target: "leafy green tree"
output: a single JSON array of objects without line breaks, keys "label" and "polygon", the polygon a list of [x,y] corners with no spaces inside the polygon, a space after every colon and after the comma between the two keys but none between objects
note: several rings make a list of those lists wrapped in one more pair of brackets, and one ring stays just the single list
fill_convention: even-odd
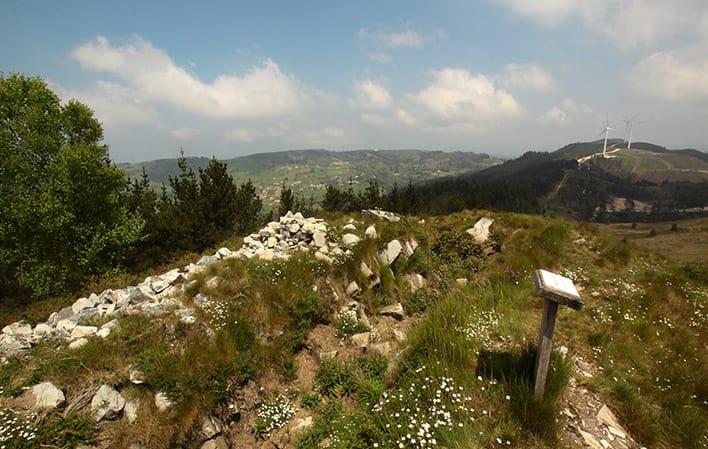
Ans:
[{"label": "leafy green tree", "polygon": [[74,100],[63,106],[43,80],[18,74],[0,75],[0,208],[0,293],[9,294],[27,293],[33,296],[43,296],[77,284],[87,275],[102,273],[120,263],[128,247],[142,238],[143,221],[128,211],[123,194],[128,184],[123,171],[111,164],[106,146],[99,143],[103,135],[102,127],[89,108]]},{"label": "leafy green tree", "polygon": [[199,192],[198,205],[200,229],[195,230],[200,234],[195,235],[195,239],[199,242],[199,246],[207,246],[226,237],[233,230],[238,219],[242,212],[243,204],[239,204],[239,192],[232,176],[228,173],[226,164],[219,161],[214,156],[205,169],[199,168]]},{"label": "leafy green tree", "polygon": [[237,194],[237,207],[239,211],[234,230],[239,234],[244,234],[254,231],[261,221],[262,202],[253,183],[250,179],[247,182],[240,185]]},{"label": "leafy green tree", "polygon": [[364,190],[359,193],[358,197],[359,203],[358,208],[381,208],[384,201],[384,194],[383,189],[379,183],[376,180],[372,179]]}]

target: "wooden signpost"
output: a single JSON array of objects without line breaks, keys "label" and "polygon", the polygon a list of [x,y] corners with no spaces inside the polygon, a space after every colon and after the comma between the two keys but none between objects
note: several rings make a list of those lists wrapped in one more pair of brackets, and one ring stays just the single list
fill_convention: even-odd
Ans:
[{"label": "wooden signpost", "polygon": [[544,394],[552,346],[552,341],[558,307],[559,304],[578,310],[582,308],[583,302],[578,293],[576,288],[570,279],[545,270],[535,270],[532,275],[537,292],[544,300],[543,312],[539,330],[538,349],[536,361],[534,395],[540,400]]}]

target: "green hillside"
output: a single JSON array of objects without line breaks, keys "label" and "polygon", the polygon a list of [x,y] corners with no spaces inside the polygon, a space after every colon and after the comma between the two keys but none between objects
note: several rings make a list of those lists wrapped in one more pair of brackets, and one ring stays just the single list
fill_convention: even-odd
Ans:
[{"label": "green hillside", "polygon": [[[364,184],[374,178],[387,188],[395,183],[406,184],[410,181],[417,182],[479,170],[502,163],[489,155],[467,152],[454,152],[411,150],[394,150],[388,151],[364,150],[335,152],[326,150],[295,150],[288,151],[256,154],[225,160],[231,174],[240,182],[251,178],[260,190],[261,196],[266,204],[277,201],[281,184],[285,183],[293,188],[294,192],[302,196],[320,198],[328,183],[343,184],[351,180],[356,185]],[[118,164],[132,177],[140,176],[143,166],[156,187],[178,172],[177,159],[162,159],[145,162]],[[208,164],[208,158],[187,158],[187,163],[195,170]]]}]

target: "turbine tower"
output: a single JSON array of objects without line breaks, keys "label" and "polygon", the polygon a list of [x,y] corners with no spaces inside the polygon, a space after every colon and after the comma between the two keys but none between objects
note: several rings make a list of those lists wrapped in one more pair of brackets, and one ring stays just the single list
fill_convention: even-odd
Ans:
[{"label": "turbine tower", "polygon": [[604,137],[603,154],[603,158],[607,158],[607,143],[608,139],[609,131],[614,131],[615,129],[610,127],[609,125],[609,121],[606,121],[606,126],[603,132],[605,136]]}]

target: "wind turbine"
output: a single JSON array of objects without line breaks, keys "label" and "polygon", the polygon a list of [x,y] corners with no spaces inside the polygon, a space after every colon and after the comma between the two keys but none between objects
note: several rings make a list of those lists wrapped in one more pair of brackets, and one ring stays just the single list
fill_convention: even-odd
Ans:
[{"label": "wind turbine", "polygon": [[631,149],[632,137],[633,125],[634,121],[637,117],[637,115],[635,115],[635,116],[629,119],[623,120],[626,126],[625,136],[625,140],[627,143],[627,150]]},{"label": "wind turbine", "polygon": [[607,143],[608,139],[609,131],[614,131],[615,129],[610,127],[609,124],[609,119],[607,119],[606,124],[606,126],[603,132],[605,136],[604,137],[603,154],[603,158],[607,158]]}]

